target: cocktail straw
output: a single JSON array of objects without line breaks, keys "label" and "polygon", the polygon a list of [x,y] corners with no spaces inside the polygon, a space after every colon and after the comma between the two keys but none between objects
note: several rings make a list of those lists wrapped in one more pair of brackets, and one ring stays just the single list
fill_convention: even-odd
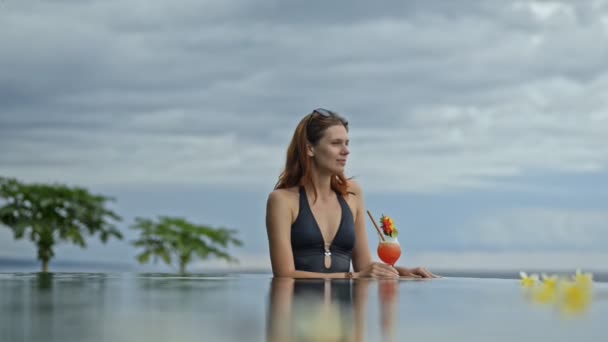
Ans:
[{"label": "cocktail straw", "polygon": [[381,231],[372,215],[370,211],[368,210],[367,209],[367,214],[368,214],[371,220],[379,235],[381,240],[384,241],[386,241],[385,240]]}]

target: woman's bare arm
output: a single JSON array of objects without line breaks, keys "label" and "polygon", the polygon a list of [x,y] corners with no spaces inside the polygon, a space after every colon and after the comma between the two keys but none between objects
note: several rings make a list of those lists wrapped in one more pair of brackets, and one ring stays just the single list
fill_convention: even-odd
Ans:
[{"label": "woman's bare arm", "polygon": [[361,187],[354,181],[349,181],[349,191],[355,194],[350,194],[354,199],[356,207],[354,215],[355,231],[356,238],[352,256],[353,267],[355,271],[359,271],[367,267],[372,263],[372,259],[369,247],[366,225],[365,204],[363,193]]}]

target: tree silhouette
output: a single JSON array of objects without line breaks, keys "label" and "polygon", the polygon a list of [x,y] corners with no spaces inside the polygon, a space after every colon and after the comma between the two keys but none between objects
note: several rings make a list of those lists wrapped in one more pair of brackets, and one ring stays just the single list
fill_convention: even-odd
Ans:
[{"label": "tree silhouette", "polygon": [[48,272],[49,261],[54,257],[53,246],[60,241],[70,242],[84,248],[86,247],[85,234],[93,235],[97,234],[104,244],[111,236],[122,240],[122,235],[111,222],[122,220],[117,214],[106,208],[106,203],[113,199],[100,195],[93,195],[83,188],[77,187],[70,187],[59,184],[29,184],[23,183],[13,178],[0,177],[0,197],[4,202],[0,208],[0,223],[8,227],[13,231],[15,239],[21,239],[27,237],[36,244],[38,251],[38,258],[42,264],[42,272]]},{"label": "tree silhouette", "polygon": [[224,228],[214,228],[207,226],[193,224],[181,218],[161,216],[157,221],[138,217],[131,228],[140,231],[140,237],[131,243],[136,247],[144,248],[137,258],[140,263],[148,263],[152,257],[156,260],[160,257],[167,265],[172,265],[175,256],[177,260],[180,273],[185,273],[186,267],[194,258],[206,259],[212,256],[232,262],[238,262],[235,258],[229,255],[225,249],[230,244],[241,247],[242,242],[234,237],[237,231]]}]

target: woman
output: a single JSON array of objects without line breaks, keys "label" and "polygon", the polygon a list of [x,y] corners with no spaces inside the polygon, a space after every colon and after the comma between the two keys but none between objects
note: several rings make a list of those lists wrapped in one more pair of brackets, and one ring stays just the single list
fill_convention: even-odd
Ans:
[{"label": "woman", "polygon": [[[274,277],[315,278],[339,278],[384,277],[395,278],[402,276],[433,278],[433,274],[423,268],[410,269],[402,267],[395,267],[372,261],[365,223],[365,208],[362,190],[355,181],[346,179],[344,171],[349,153],[348,122],[336,113],[323,109],[316,109],[301,120],[295,131],[287,152],[286,166],[268,199],[266,221],[272,267]],[[350,272],[351,261],[354,272]]]}]

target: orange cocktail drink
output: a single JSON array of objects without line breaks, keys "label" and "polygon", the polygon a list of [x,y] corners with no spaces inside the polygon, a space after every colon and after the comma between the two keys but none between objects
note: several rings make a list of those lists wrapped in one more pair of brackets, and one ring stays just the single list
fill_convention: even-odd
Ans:
[{"label": "orange cocktail drink", "polygon": [[378,256],[383,262],[392,266],[395,264],[400,257],[402,253],[400,245],[397,239],[398,231],[393,221],[390,217],[383,214],[380,219],[380,228],[376,223],[369,209],[367,212],[379,235],[380,239],[377,250]]},{"label": "orange cocktail drink", "polygon": [[399,242],[394,237],[393,239],[389,238],[385,238],[385,240],[379,242],[377,250],[378,255],[381,260],[387,264],[393,266],[400,257],[401,255],[401,248]]}]

